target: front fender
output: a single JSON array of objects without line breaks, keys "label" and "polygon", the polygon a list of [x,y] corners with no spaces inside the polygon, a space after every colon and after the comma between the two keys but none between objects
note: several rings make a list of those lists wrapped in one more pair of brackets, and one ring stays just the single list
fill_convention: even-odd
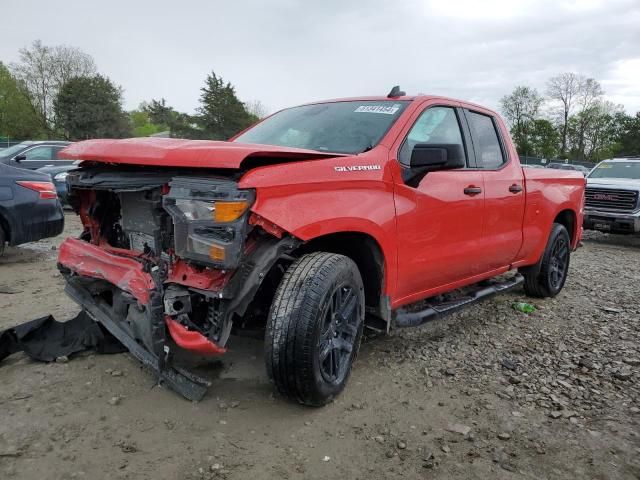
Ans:
[{"label": "front fender", "polygon": [[383,182],[359,182],[357,184],[338,189],[328,189],[326,184],[298,185],[259,188],[256,192],[256,201],[252,208],[253,212],[305,242],[315,238],[335,233],[355,232],[369,235],[378,243],[384,256],[385,270],[385,278],[384,293],[389,295],[394,290],[397,272],[397,251],[395,239],[395,210],[393,200],[393,187]]}]

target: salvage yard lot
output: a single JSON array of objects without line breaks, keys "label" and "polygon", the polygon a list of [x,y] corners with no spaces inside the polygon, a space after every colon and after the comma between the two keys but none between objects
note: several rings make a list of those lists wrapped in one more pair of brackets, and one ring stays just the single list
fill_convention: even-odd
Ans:
[{"label": "salvage yard lot", "polygon": [[[554,299],[533,301],[537,311],[528,315],[513,310],[512,303],[527,300],[518,290],[420,328],[398,331],[389,337],[366,339],[348,388],[335,402],[322,409],[300,407],[275,396],[264,371],[261,341],[245,339],[233,343],[233,351],[217,360],[195,360],[196,371],[214,381],[209,393],[201,403],[191,403],[165,388],[154,388],[153,378],[128,354],[105,356],[84,353],[67,363],[38,364],[19,354],[5,360],[0,367],[0,478],[40,479],[59,478],[203,479],[286,478],[397,478],[640,478],[640,239],[588,233],[584,247],[574,254],[566,288]],[[0,330],[49,313],[60,319],[71,317],[78,309],[63,293],[64,284],[56,269],[56,249],[63,237],[8,250],[0,262]],[[67,215],[66,235],[77,235],[79,224],[73,215]]]}]

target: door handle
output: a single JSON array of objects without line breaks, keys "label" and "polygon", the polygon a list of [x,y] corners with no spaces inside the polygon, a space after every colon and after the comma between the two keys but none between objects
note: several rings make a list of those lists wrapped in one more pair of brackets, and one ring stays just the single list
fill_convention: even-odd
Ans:
[{"label": "door handle", "polygon": [[522,186],[518,184],[513,184],[509,187],[509,191],[514,194],[519,193],[523,190]]},{"label": "door handle", "polygon": [[473,196],[478,194],[482,193],[482,189],[479,187],[472,186],[468,186],[463,191],[465,195]]}]

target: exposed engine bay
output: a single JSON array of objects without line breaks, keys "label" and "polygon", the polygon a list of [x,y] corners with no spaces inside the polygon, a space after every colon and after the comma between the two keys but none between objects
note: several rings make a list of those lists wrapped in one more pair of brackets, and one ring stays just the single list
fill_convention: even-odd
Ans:
[{"label": "exposed engine bay", "polygon": [[[268,232],[260,227],[261,220],[249,210],[255,199],[254,190],[237,188],[237,179],[230,175],[190,176],[188,171],[138,167],[115,171],[103,166],[82,168],[68,174],[69,202],[80,216],[84,229],[80,239],[67,239],[60,248],[59,267],[68,280],[67,292],[94,316],[106,316],[122,334],[128,336],[153,355],[160,370],[169,362],[172,351],[171,342],[165,336],[167,331],[178,346],[199,354],[211,355],[223,353],[232,328],[249,331],[263,320],[269,308],[260,301],[259,289],[273,289],[263,297],[270,298],[280,278],[267,278],[285,270],[289,254],[300,243],[294,238],[278,231]],[[272,268],[278,262],[282,262],[282,268]]]}]

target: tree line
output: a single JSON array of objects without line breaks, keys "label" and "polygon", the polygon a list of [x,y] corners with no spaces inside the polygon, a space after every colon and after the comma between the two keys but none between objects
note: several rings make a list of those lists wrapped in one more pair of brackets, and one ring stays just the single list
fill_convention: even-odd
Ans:
[{"label": "tree line", "polygon": [[518,86],[509,94],[500,99],[500,110],[509,124],[512,137],[520,154],[541,157],[549,159],[556,158],[595,162],[615,156],[640,155],[640,111],[634,116],[626,114],[622,105],[615,104],[604,97],[605,93],[599,82],[592,78],[569,72],[552,77],[548,80],[544,95],[540,94],[536,89],[528,86]]},{"label": "tree line", "polygon": [[[31,46],[21,49],[18,62],[7,66],[0,62],[0,137],[22,139],[64,138],[72,141],[94,138],[122,138],[134,136],[147,136],[166,132],[173,137],[200,139],[227,139],[265,116],[267,111],[260,101],[241,102],[233,85],[212,72],[206,77],[195,114],[182,113],[167,104],[165,99],[151,99],[129,113],[123,109],[123,89],[106,76],[99,73],[93,57],[74,47],[64,46],[47,46],[36,40]],[[623,107],[606,99],[604,90],[597,80],[573,73],[563,73],[548,80],[544,94],[529,86],[519,86],[500,100],[500,109],[508,123],[518,152],[522,155],[588,161],[596,161],[618,155],[640,155],[640,111],[634,116],[626,114]]]},{"label": "tree line", "polygon": [[123,90],[105,75],[99,74],[93,58],[75,47],[43,45],[41,41],[35,41],[31,46],[21,49],[19,62],[7,66],[0,62],[0,137],[23,139],[63,138],[74,141],[95,138],[123,138],[135,136],[147,136],[168,131],[170,136],[199,139],[227,139],[267,115],[265,107],[258,101],[244,103],[238,98],[234,86],[211,71],[202,87],[198,110],[194,115],[179,112],[167,105],[164,99],[145,101],[138,108],[127,113],[123,107]]}]

